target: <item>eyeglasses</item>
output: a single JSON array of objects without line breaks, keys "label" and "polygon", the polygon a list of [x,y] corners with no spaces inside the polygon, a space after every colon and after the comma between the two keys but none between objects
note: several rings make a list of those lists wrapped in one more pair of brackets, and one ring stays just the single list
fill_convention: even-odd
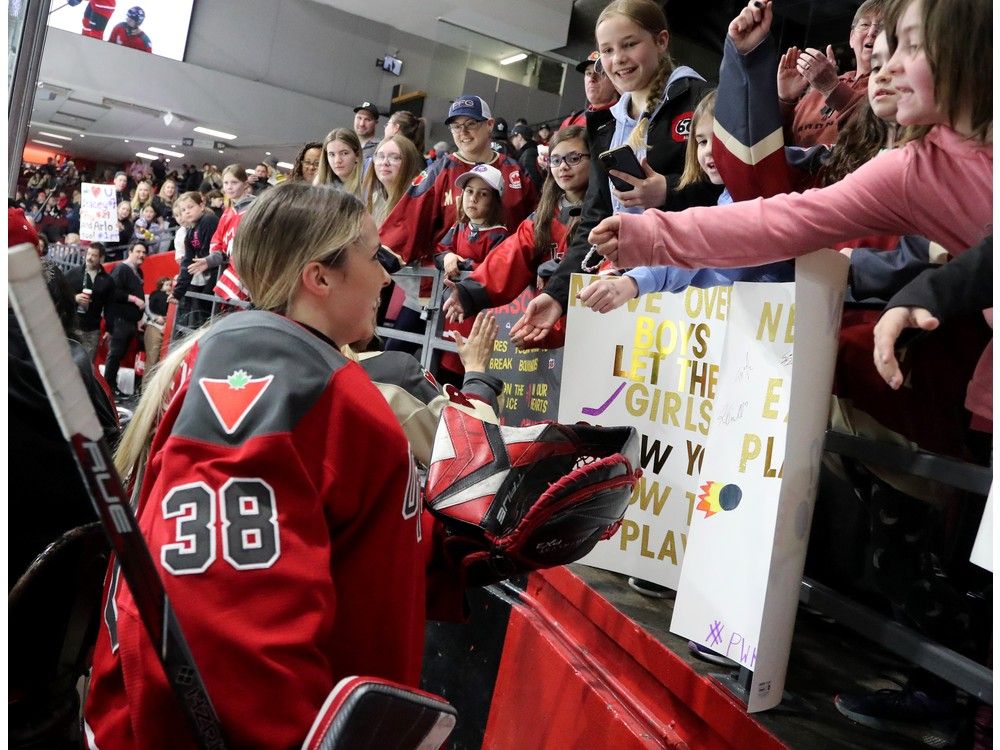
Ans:
[{"label": "eyeglasses", "polygon": [[868,32],[873,29],[876,34],[881,33],[884,29],[884,22],[881,21],[872,23],[874,22],[863,21],[858,23],[853,28],[861,30],[866,36]]},{"label": "eyeglasses", "polygon": [[556,155],[549,156],[549,163],[551,167],[557,168],[565,162],[568,166],[577,166],[585,158],[590,158],[590,154],[577,152],[570,152],[564,156]]},{"label": "eyeglasses", "polygon": [[320,164],[320,160],[304,160],[301,165],[314,168],[318,168]]},{"label": "eyeglasses", "polygon": [[373,158],[374,163],[378,164],[378,163],[401,164],[402,160],[402,156],[398,154],[390,154],[376,153]]},{"label": "eyeglasses", "polygon": [[597,70],[595,66],[594,68],[590,68],[585,71],[584,75],[586,80],[598,80],[605,77],[603,71]]},{"label": "eyeglasses", "polygon": [[482,121],[468,121],[464,123],[453,123],[448,126],[452,134],[456,135],[460,133],[468,134],[475,131],[482,125]]}]

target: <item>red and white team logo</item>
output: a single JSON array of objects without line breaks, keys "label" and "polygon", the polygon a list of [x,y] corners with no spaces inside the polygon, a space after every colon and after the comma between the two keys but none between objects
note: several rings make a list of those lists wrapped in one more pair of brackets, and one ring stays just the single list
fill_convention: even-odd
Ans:
[{"label": "red and white team logo", "polygon": [[412,188],[418,186],[425,180],[427,175],[427,171],[425,170],[419,173],[413,180],[411,184]]},{"label": "red and white team logo", "polygon": [[675,117],[672,122],[671,130],[671,134],[675,142],[683,142],[687,141],[690,135],[691,123],[693,112],[686,112]]},{"label": "red and white team logo", "polygon": [[261,397],[275,377],[271,375],[253,379],[245,370],[238,369],[225,379],[201,378],[199,384],[216,417],[227,434],[233,434]]},{"label": "red and white team logo", "polygon": [[512,170],[509,174],[509,184],[510,188],[515,190],[519,190],[522,188],[520,174],[518,170]]}]

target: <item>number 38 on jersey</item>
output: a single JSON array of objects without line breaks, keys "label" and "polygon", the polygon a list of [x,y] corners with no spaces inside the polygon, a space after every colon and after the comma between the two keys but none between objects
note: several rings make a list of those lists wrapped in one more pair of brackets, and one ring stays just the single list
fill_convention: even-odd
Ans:
[{"label": "number 38 on jersey", "polygon": [[221,522],[222,555],[227,564],[238,570],[269,568],[280,557],[280,540],[274,491],[270,485],[258,478],[231,478],[216,491],[202,481],[171,488],[161,503],[162,516],[167,521],[174,521],[174,541],[161,545],[160,560],[164,569],[175,575],[203,574],[215,561],[217,556],[217,524]]}]

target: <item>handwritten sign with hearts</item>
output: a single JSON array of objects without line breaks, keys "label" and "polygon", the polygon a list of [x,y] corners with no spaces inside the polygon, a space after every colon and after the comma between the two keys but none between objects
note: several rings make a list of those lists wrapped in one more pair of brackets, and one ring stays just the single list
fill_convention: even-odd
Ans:
[{"label": "handwritten sign with hearts", "polygon": [[112,242],[117,243],[119,239],[119,232],[117,224],[116,201],[116,193],[114,185],[83,183],[81,192],[82,198],[80,220],[80,233],[81,239],[91,241]]}]

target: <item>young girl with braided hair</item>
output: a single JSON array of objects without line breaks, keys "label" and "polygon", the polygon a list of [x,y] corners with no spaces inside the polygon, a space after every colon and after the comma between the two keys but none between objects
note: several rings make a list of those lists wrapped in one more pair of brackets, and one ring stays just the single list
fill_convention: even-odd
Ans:
[{"label": "young girl with braided hair", "polygon": [[[585,238],[592,228],[609,216],[621,213],[640,213],[646,209],[676,210],[693,205],[714,205],[722,189],[709,183],[700,183],[680,192],[676,190],[683,170],[685,149],[694,107],[711,87],[700,75],[688,66],[675,66],[668,49],[669,34],[662,6],[652,0],[614,0],[602,10],[595,28],[600,67],[623,96],[611,109],[587,113],[587,131],[591,154],[589,185],[582,212],[581,228],[545,290],[531,302],[525,317],[511,332],[518,344],[528,332],[524,328],[539,315],[547,320],[546,331],[564,314],[571,273],[579,272],[590,247]],[[633,149],[645,173],[639,179],[613,170],[609,173],[598,157],[602,152],[627,145]],[[632,185],[632,189],[620,192],[609,182],[612,175]]]}]

